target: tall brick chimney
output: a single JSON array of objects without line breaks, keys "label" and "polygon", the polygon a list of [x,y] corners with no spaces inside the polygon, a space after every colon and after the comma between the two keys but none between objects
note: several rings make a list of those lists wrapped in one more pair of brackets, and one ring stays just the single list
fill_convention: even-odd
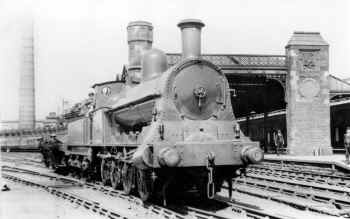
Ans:
[{"label": "tall brick chimney", "polygon": [[35,71],[34,66],[34,48],[33,27],[33,23],[32,21],[24,27],[21,40],[22,45],[21,46],[21,59],[20,76],[19,99],[19,128],[25,128],[30,129],[35,128],[35,79],[34,75]]}]

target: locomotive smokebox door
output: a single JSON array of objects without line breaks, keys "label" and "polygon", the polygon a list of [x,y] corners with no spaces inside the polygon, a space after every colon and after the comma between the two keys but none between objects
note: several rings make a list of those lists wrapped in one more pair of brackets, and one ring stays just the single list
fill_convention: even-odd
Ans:
[{"label": "locomotive smokebox door", "polygon": [[208,119],[212,116],[216,114],[223,102],[222,100],[222,93],[224,93],[224,85],[218,89],[217,84],[222,84],[221,79],[221,74],[215,69],[200,61],[197,60],[196,65],[190,65],[184,68],[179,72],[175,78],[173,86],[173,95],[175,104],[180,113],[186,117],[190,119],[198,120],[199,119]]}]

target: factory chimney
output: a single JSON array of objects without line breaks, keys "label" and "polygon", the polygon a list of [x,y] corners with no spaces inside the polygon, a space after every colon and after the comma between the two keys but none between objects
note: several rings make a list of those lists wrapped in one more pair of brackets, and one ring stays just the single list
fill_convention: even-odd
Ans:
[{"label": "factory chimney", "polygon": [[127,32],[128,36],[127,36],[129,48],[129,59],[128,72],[127,83],[132,84],[136,84],[140,82],[142,77],[141,74],[141,59],[143,54],[148,50],[152,48],[153,36],[153,27],[150,22],[142,21],[135,21],[129,23],[127,27]]},{"label": "factory chimney", "polygon": [[177,26],[181,29],[182,37],[182,58],[200,57],[201,55],[201,28],[205,26],[203,22],[201,20],[197,19],[186,19],[179,22]]},{"label": "factory chimney", "polygon": [[35,128],[35,95],[34,64],[34,50],[33,27],[33,22],[31,22],[25,26],[22,36],[21,41],[22,45],[21,46],[21,57],[20,76],[19,99],[19,128],[31,129]]}]

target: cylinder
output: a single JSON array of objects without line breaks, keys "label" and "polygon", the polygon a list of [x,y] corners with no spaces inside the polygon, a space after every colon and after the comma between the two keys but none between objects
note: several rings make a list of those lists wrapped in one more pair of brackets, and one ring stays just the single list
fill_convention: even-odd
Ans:
[{"label": "cylinder", "polygon": [[142,21],[135,21],[129,23],[127,27],[127,37],[129,48],[129,57],[128,72],[129,80],[134,83],[140,82],[141,78],[141,58],[144,53],[148,50],[152,48],[153,36],[153,27],[150,22]]},{"label": "cylinder", "polygon": [[31,23],[25,27],[23,31],[22,39],[21,58],[20,76],[19,99],[19,129],[31,129],[35,128],[35,89],[34,66],[34,52],[33,29],[33,24]]},{"label": "cylinder", "polygon": [[195,19],[185,19],[178,23],[178,27],[181,29],[182,41],[182,59],[199,57],[201,56],[201,28],[205,26],[203,22],[201,20]]},{"label": "cylinder", "polygon": [[132,160],[133,164],[140,169],[145,169],[152,168],[153,166],[153,151],[150,146],[146,145],[141,145],[135,152],[133,155]]}]

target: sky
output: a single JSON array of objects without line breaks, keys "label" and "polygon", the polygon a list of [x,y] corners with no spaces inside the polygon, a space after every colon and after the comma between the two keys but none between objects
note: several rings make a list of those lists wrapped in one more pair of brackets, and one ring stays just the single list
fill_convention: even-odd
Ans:
[{"label": "sky", "polygon": [[112,80],[121,73],[123,64],[127,63],[128,52],[126,34],[126,27],[129,21],[142,20],[151,22],[154,27],[154,41],[153,46],[167,52],[181,52],[180,32],[176,25],[181,20],[187,18],[199,18],[206,24],[202,31],[202,53],[268,54],[284,54],[284,48],[294,31],[318,31],[330,45],[330,73],[341,78],[350,78],[350,32],[350,4],[348,0],[213,0],[144,0],[127,0],[123,1],[113,0],[0,0],[0,120],[18,120],[18,99],[21,41],[21,32],[29,19],[29,12],[33,10],[34,28],[36,108],[36,119],[43,119],[49,112],[61,110],[63,98],[72,104],[86,98],[91,86],[95,83]]}]

